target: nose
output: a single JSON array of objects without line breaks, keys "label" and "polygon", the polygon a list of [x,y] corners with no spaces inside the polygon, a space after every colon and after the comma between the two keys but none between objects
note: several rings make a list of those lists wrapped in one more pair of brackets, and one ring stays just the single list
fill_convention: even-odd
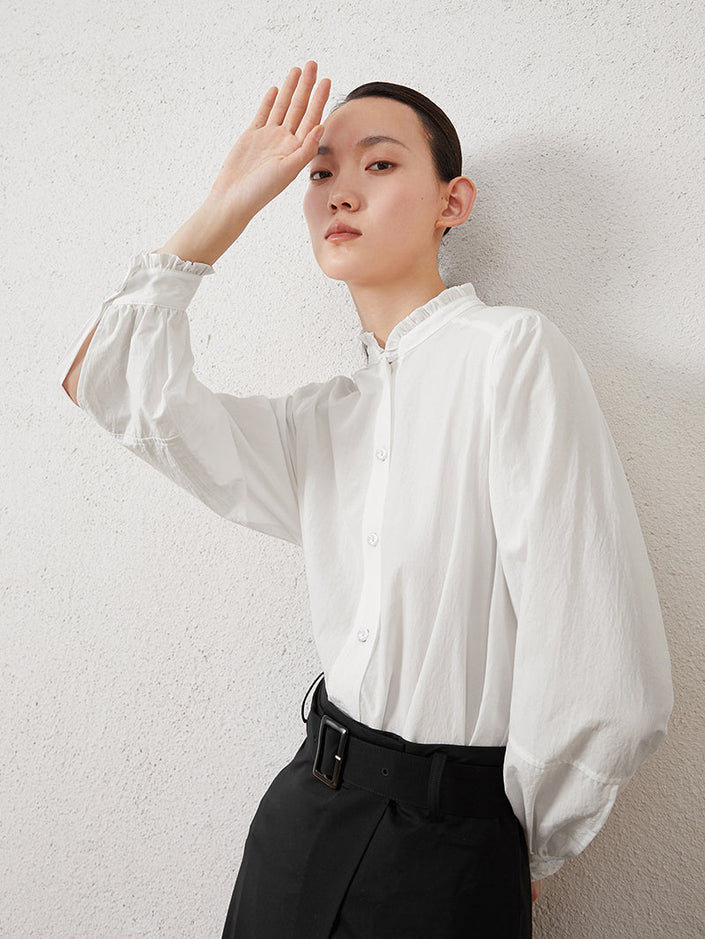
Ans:
[{"label": "nose", "polygon": [[341,208],[345,208],[349,210],[356,210],[359,206],[359,199],[349,186],[344,186],[338,185],[335,189],[330,192],[328,205],[330,210],[337,210]]}]

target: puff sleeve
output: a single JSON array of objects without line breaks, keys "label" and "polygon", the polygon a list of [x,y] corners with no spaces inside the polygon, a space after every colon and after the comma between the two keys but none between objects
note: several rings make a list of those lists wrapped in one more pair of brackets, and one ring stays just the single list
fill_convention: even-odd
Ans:
[{"label": "puff sleeve", "polygon": [[292,395],[271,398],[261,395],[242,397],[212,391],[196,378],[186,309],[204,276],[215,272],[207,263],[186,261],[173,254],[144,251],[133,256],[121,287],[105,299],[99,312],[86,323],[59,365],[58,378],[62,386],[78,351],[97,322],[97,328],[85,354],[76,391],[77,404],[121,444],[220,515],[239,524],[299,545],[301,538],[295,459],[295,431]]},{"label": "puff sleeve", "polygon": [[605,823],[619,790],[663,740],[673,703],[670,661],[656,586],[632,496],[617,450],[583,363],[558,327],[541,313],[528,310],[509,319],[494,342],[489,372],[490,430],[490,502],[499,555],[517,621],[509,727],[504,770],[505,790],[526,835],[533,881],[556,872],[566,859],[582,852]]}]

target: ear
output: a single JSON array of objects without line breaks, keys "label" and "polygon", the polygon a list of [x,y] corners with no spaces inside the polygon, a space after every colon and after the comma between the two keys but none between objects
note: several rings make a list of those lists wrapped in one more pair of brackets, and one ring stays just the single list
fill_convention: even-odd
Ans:
[{"label": "ear", "polygon": [[462,224],[469,218],[476,196],[476,188],[473,182],[466,176],[459,176],[445,184],[445,191],[443,199],[445,205],[434,225],[440,228],[454,227]]}]

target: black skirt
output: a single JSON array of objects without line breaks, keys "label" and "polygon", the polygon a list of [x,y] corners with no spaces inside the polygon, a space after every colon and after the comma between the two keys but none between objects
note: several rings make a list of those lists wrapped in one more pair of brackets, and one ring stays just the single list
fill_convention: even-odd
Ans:
[{"label": "black skirt", "polygon": [[[532,934],[529,861],[523,830],[504,792],[502,769],[505,748],[416,743],[355,721],[328,700],[323,679],[313,695],[306,736],[292,760],[277,774],[262,798],[251,822],[221,939],[456,939],[529,939]],[[408,801],[389,797],[389,783],[364,788],[346,779],[345,748],[341,760],[334,755],[343,735],[380,746],[390,750],[419,755],[441,767],[429,775],[430,802],[423,806],[424,796]],[[448,811],[444,810],[440,776],[451,776],[455,770],[450,764],[462,764],[463,785]],[[348,729],[348,735],[325,732],[317,768],[325,780],[313,774],[322,714]],[[334,767],[342,765],[339,779]]]}]

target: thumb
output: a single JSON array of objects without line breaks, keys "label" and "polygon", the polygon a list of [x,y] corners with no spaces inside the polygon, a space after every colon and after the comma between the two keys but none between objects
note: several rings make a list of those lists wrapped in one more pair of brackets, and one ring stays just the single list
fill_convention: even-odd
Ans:
[{"label": "thumb", "polygon": [[302,142],[299,148],[285,158],[285,162],[291,171],[297,173],[307,164],[311,161],[316,154],[318,146],[318,142],[323,134],[323,125],[317,125],[311,129]]}]

